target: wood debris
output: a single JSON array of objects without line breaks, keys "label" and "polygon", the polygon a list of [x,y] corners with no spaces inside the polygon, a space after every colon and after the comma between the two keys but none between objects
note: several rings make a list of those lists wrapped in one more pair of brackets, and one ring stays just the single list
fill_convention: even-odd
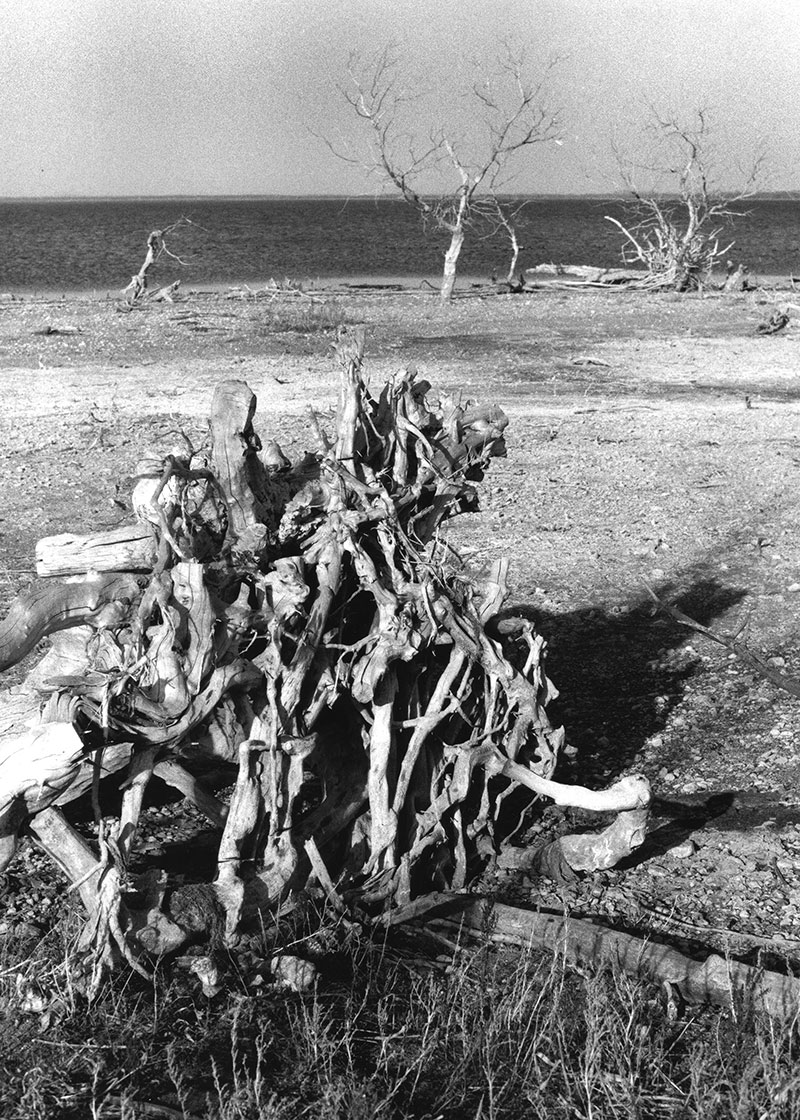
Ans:
[{"label": "wood debris", "polygon": [[[478,483],[493,457],[503,454],[507,419],[499,408],[432,399],[431,388],[413,369],[397,374],[374,396],[363,375],[363,331],[341,329],[339,341],[340,393],[336,433],[315,424],[321,450],[292,464],[272,439],[262,442],[254,429],[256,397],[242,380],[219,384],[211,407],[210,444],[202,449],[142,458],[132,502],[138,524],[102,533],[45,539],[36,548],[40,579],[18,599],[0,628],[0,667],[15,665],[47,634],[53,645],[20,686],[0,694],[0,870],[11,860],[19,831],[26,826],[74,884],[89,914],[84,939],[93,988],[121,958],[142,971],[148,955],[172,952],[189,938],[216,927],[229,945],[265,908],[286,905],[310,882],[319,882],[338,907],[354,904],[371,916],[408,903],[437,887],[460,890],[474,873],[477,848],[502,844],[502,804],[511,787],[528,787],[532,796],[621,814],[619,826],[600,834],[596,845],[566,837],[561,854],[581,867],[606,866],[641,842],[650,792],[645,779],[627,777],[602,794],[552,781],[565,732],[551,725],[545,706],[556,693],[544,670],[545,642],[527,620],[501,634],[492,625],[506,598],[506,562],[500,559],[483,589],[448,564],[438,533],[445,519],[476,506]],[[134,875],[140,814],[153,775],[173,786],[205,816],[218,839],[213,881],[175,885],[164,874]],[[89,790],[93,797],[99,835],[91,844],[66,820],[61,807]],[[202,781],[209,764],[227,769],[232,793],[222,800]],[[122,808],[111,814],[107,799],[122,788]]]}]

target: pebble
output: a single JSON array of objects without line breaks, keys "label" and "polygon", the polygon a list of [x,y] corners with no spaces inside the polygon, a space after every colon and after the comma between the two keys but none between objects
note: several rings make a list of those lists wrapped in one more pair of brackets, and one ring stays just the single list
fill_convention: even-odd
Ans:
[{"label": "pebble", "polygon": [[278,987],[284,987],[299,993],[308,992],[314,985],[317,978],[317,967],[310,962],[289,954],[274,957],[270,964],[275,981]]},{"label": "pebble", "polygon": [[688,839],[669,849],[667,854],[675,858],[684,859],[689,858],[695,854],[697,850],[697,846],[693,840]]},{"label": "pebble", "polygon": [[12,930],[18,939],[27,941],[36,939],[37,941],[41,936],[41,932],[39,928],[31,923],[26,921],[19,921]]}]

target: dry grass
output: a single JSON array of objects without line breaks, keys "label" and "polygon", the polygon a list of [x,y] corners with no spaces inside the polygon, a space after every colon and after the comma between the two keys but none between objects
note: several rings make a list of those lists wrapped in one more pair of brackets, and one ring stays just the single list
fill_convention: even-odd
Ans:
[{"label": "dry grass", "polygon": [[298,301],[275,300],[259,306],[258,312],[252,315],[252,322],[257,337],[269,336],[286,333],[307,334],[326,333],[335,331],[339,326],[356,321],[338,299],[308,299]]},{"label": "dry grass", "polygon": [[[177,969],[164,970],[150,988],[131,978],[111,986],[90,1006],[71,985],[66,961],[72,946],[72,927],[68,921],[25,959],[6,949],[0,981],[4,1013],[0,1028],[0,1062],[6,1073],[0,1092],[0,1114],[7,1120],[69,1120],[152,1117],[206,1120],[427,1118],[489,1120],[538,1116],[568,1120],[645,1120],[649,1118],[759,1120],[800,1117],[796,1026],[758,1018],[739,1007],[721,1011],[691,1009],[680,1016],[656,989],[609,972],[586,977],[567,972],[558,956],[500,953],[487,946],[458,952],[448,960],[409,961],[408,945],[376,944],[351,931],[339,930],[339,949],[322,964],[320,982],[309,996],[278,993],[268,986],[249,991],[242,974],[230,971],[228,988],[210,1001],[196,992]],[[33,990],[43,995],[42,1009],[23,1011],[19,1001]],[[272,932],[259,947],[266,955],[280,945]]]}]

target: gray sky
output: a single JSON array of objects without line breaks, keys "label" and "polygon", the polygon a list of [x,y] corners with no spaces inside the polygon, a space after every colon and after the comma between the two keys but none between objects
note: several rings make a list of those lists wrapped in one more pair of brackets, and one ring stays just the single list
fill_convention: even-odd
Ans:
[{"label": "gray sky", "polygon": [[564,142],[531,149],[517,164],[516,189],[534,192],[605,191],[619,187],[609,146],[612,129],[622,149],[636,155],[650,104],[663,113],[686,113],[700,104],[712,110],[718,145],[746,164],[760,142],[767,142],[773,168],[769,189],[800,189],[800,0],[459,0],[143,0],[0,0],[0,196],[321,193],[362,194],[376,188],[362,170],[337,160],[315,133],[352,147],[361,143],[360,125],[338,92],[351,50],[366,55],[391,40],[404,60],[413,85],[429,94],[418,114],[426,129],[444,114],[466,138],[475,127],[474,110],[455,93],[480,67],[488,68],[504,37],[525,48],[531,66],[559,56],[547,83],[546,104],[561,113]]}]

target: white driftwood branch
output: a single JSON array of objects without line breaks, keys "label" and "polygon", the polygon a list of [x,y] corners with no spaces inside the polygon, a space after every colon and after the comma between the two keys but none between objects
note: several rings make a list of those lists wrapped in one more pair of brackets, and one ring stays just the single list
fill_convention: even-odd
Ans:
[{"label": "white driftwood branch", "polygon": [[646,808],[652,799],[649,781],[642,775],[627,775],[605,790],[594,791],[582,786],[562,784],[539,776],[527,767],[512,761],[495,750],[486,764],[491,773],[502,774],[561,806],[579,808],[597,812],[620,812]]}]

